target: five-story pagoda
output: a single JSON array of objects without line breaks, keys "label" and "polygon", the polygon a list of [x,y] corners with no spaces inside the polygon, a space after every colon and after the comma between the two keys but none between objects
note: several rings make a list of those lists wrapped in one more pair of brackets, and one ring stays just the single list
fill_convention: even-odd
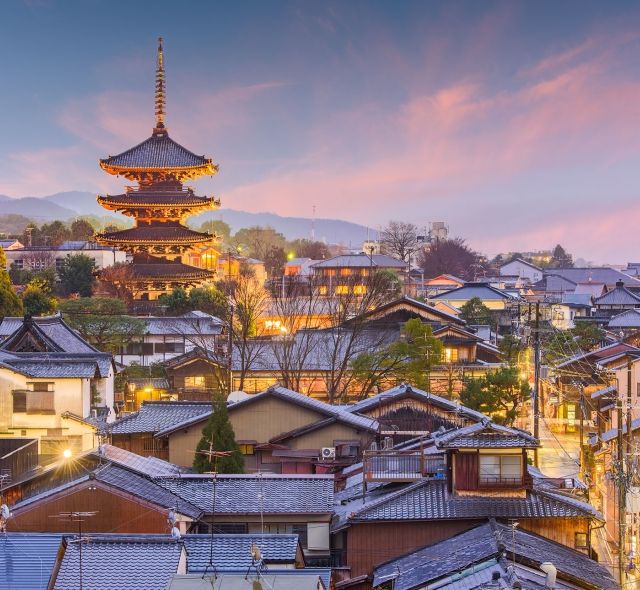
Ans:
[{"label": "five-story pagoda", "polygon": [[157,58],[155,105],[156,125],[150,138],[121,154],[100,160],[101,168],[111,174],[124,177],[138,183],[138,187],[127,187],[125,194],[98,196],[98,202],[107,209],[120,212],[135,219],[135,226],[129,229],[99,234],[95,237],[100,243],[126,251],[132,255],[131,278],[137,299],[154,299],[176,287],[189,287],[198,285],[213,278],[214,272],[181,263],[182,256],[191,249],[211,244],[217,240],[216,236],[191,230],[182,224],[188,216],[218,207],[220,203],[213,197],[197,197],[191,188],[183,186],[184,182],[205,175],[215,175],[217,168],[210,159],[196,155],[171,139],[165,126],[165,87],[162,40],[159,39]]}]

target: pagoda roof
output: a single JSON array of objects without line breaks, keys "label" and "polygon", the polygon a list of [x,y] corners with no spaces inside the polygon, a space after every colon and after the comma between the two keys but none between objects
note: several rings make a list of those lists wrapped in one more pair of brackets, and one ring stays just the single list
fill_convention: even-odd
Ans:
[{"label": "pagoda roof", "polygon": [[195,231],[180,225],[158,224],[156,225],[142,225],[124,230],[99,234],[96,237],[100,242],[114,244],[131,244],[164,243],[193,244],[208,242],[215,238],[211,234]]},{"label": "pagoda roof", "polygon": [[217,170],[217,166],[213,164],[211,159],[195,154],[170,138],[166,130],[155,130],[151,137],[131,148],[117,155],[100,160],[101,168],[111,174],[137,179],[137,172],[154,172],[172,175],[182,179],[215,174]]},{"label": "pagoda roof", "polygon": [[132,191],[124,194],[97,196],[98,203],[104,206],[133,208],[150,206],[157,207],[212,207],[217,205],[218,201],[213,197],[200,197],[195,195],[190,191],[162,191],[144,190],[142,191]]},{"label": "pagoda roof", "polygon": [[170,261],[151,256],[144,257],[146,258],[136,260],[131,264],[133,273],[133,281],[148,280],[201,281],[214,278],[215,273],[212,271],[191,266],[178,261]]}]

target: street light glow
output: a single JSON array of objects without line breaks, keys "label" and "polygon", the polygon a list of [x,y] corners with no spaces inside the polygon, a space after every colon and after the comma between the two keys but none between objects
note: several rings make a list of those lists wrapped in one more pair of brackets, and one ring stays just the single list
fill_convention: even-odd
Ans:
[{"label": "street light glow", "polygon": [[66,460],[67,459],[71,458],[72,454],[72,451],[69,449],[65,449],[63,452],[63,456]]}]

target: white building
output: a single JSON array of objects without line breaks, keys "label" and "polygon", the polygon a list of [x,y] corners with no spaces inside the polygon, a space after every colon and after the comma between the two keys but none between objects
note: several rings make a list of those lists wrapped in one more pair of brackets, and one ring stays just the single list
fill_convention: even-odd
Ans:
[{"label": "white building", "polygon": [[501,266],[499,270],[501,276],[514,276],[526,280],[530,283],[535,283],[539,281],[543,278],[543,271],[540,267],[521,259],[517,258]]}]

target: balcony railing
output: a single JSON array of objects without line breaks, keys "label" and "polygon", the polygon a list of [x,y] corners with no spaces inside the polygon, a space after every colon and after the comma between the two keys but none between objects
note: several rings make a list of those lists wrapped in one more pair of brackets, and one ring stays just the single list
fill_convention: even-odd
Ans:
[{"label": "balcony railing", "polygon": [[521,487],[525,484],[522,476],[506,476],[498,475],[494,476],[486,475],[481,475],[479,479],[479,487],[484,488],[512,488]]},{"label": "balcony railing", "polygon": [[369,482],[378,481],[412,481],[429,476],[444,476],[446,466],[443,455],[427,456],[419,450],[403,451],[393,450],[365,451],[363,458],[364,479]]}]

